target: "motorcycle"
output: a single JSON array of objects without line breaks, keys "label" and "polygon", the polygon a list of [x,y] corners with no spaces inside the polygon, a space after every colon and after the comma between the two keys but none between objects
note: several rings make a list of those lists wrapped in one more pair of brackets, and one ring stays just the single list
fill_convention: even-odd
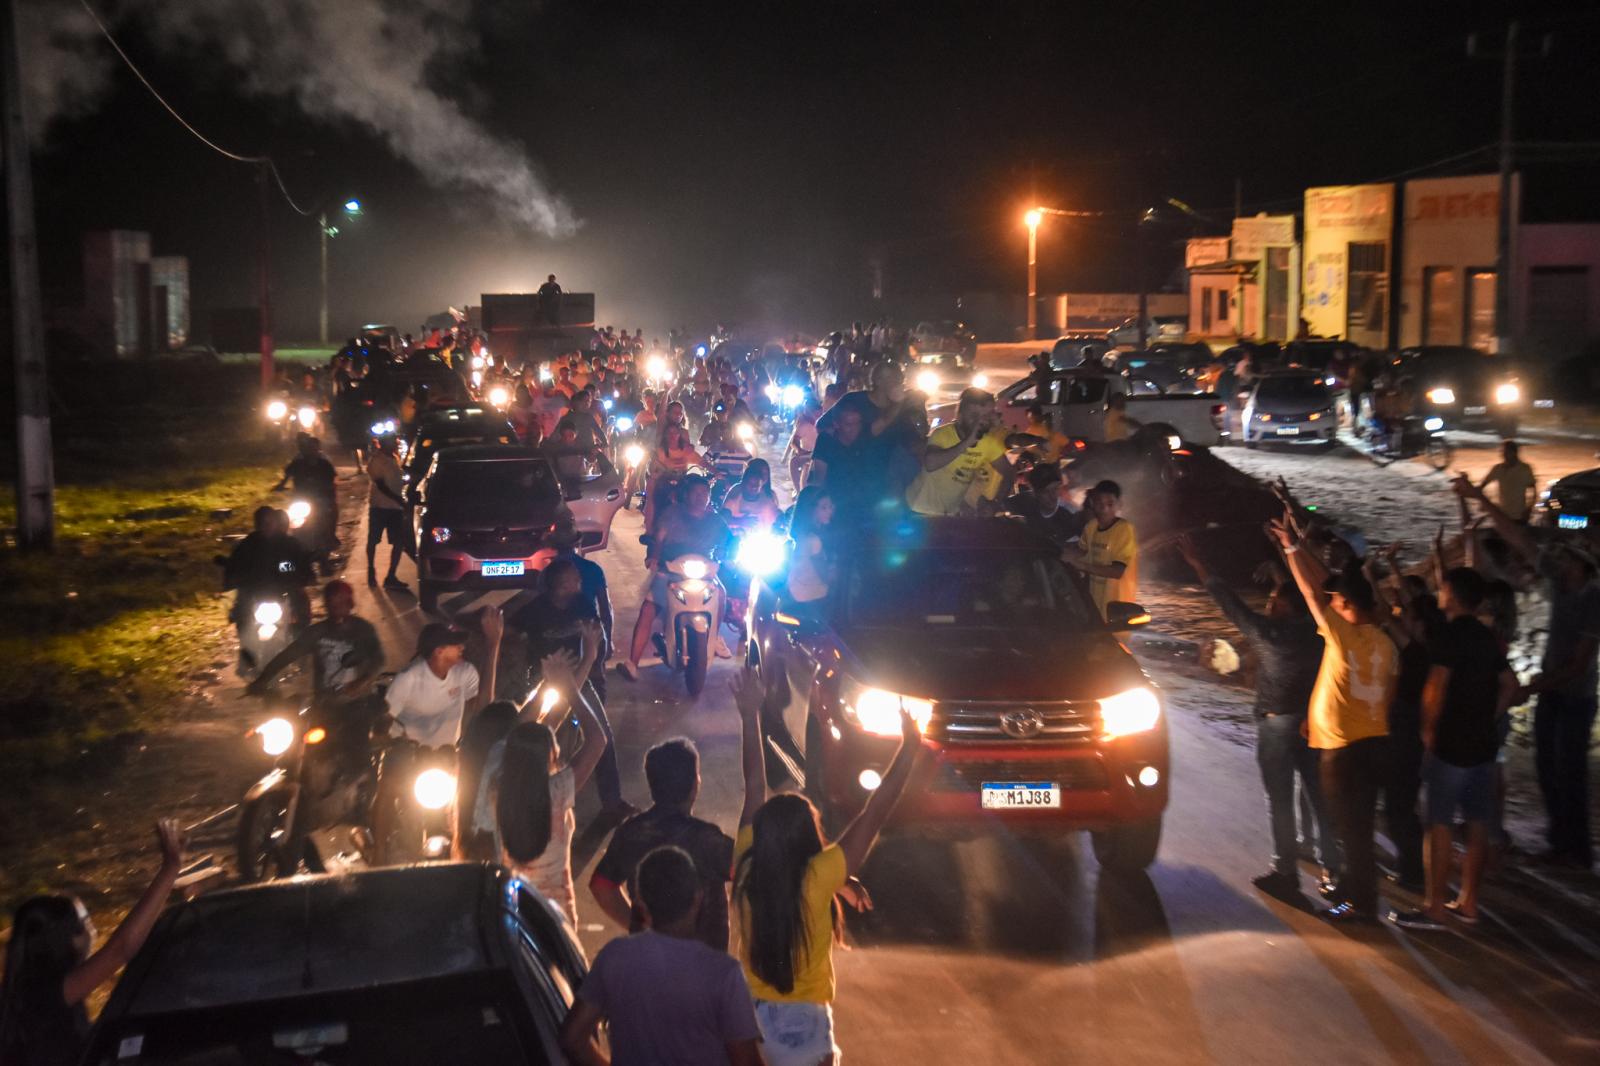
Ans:
[{"label": "motorcycle", "polygon": [[787,567],[789,545],[783,531],[787,523],[786,515],[780,518],[778,526],[768,528],[755,526],[738,518],[726,518],[735,541],[729,552],[734,564],[723,576],[723,584],[727,600],[727,610],[723,620],[734,632],[737,641],[742,644],[749,634],[748,618],[749,604],[754,599],[759,582],[772,580]]},{"label": "motorcycle", "polygon": [[273,717],[247,734],[274,762],[273,769],[249,788],[240,803],[235,855],[242,881],[251,882],[303,872],[324,873],[327,868],[311,834],[338,825],[364,826],[376,786],[376,762],[369,754],[363,764],[341,756],[340,745],[332,742],[334,729],[370,729],[370,724],[348,721],[361,715],[360,703],[334,708],[341,721],[314,704],[289,717]]},{"label": "motorcycle", "polygon": [[791,431],[801,408],[805,405],[809,395],[808,388],[796,381],[781,384],[772,382],[765,387],[764,393],[770,405],[766,414],[762,419],[762,428],[769,441],[774,443],[785,433]]},{"label": "motorcycle", "polygon": [[299,433],[305,433],[318,436],[322,421],[322,412],[315,406],[309,403],[294,403],[292,397],[279,396],[269,400],[264,407],[264,416],[268,424],[269,437],[278,441],[289,440]]},{"label": "motorcycle", "polygon": [[339,545],[335,531],[336,515],[327,514],[325,504],[302,496],[296,496],[286,509],[290,523],[290,533],[310,554],[314,560],[325,562],[330,552]]},{"label": "motorcycle", "polygon": [[280,592],[275,594],[258,594],[242,599],[236,608],[235,622],[239,641],[240,655],[237,671],[240,677],[249,680],[258,675],[261,669],[290,643],[294,635],[293,612],[294,606],[289,593]]},{"label": "motorcycle", "polygon": [[718,578],[718,564],[700,555],[684,555],[664,565],[668,576],[667,610],[663,622],[664,659],[672,668],[684,670],[686,691],[696,697],[704,688],[710,653],[710,641],[723,617],[725,592]]},{"label": "motorcycle", "polygon": [[379,779],[390,782],[379,802],[393,805],[387,813],[388,830],[374,839],[372,865],[396,865],[448,857],[451,850],[454,806],[457,788],[457,754],[454,747],[426,747],[405,736],[402,725],[402,736],[390,740],[382,755]]}]

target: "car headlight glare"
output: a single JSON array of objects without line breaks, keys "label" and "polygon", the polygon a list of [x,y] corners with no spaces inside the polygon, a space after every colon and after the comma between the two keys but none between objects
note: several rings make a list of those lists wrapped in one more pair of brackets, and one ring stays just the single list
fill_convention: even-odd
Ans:
[{"label": "car headlight glare", "polygon": [[799,385],[789,384],[782,389],[782,401],[785,406],[797,407],[805,400],[805,390]]},{"label": "car headlight glare", "polygon": [[939,374],[932,370],[923,370],[918,373],[915,380],[917,389],[926,394],[931,394],[939,388],[941,381]]},{"label": "car headlight glare", "polygon": [[1498,386],[1495,393],[1496,402],[1504,405],[1515,404],[1521,401],[1522,395],[1520,387],[1514,382],[1506,382]]},{"label": "car headlight glare", "polygon": [[1455,403],[1456,397],[1452,388],[1446,387],[1436,387],[1428,391],[1426,396],[1429,401],[1438,405],[1449,405]]},{"label": "car headlight glare", "polygon": [[1098,701],[1100,712],[1102,731],[1106,737],[1115,737],[1150,731],[1159,723],[1161,715],[1160,703],[1154,692],[1144,687],[1138,687]]},{"label": "car headlight glare", "polygon": [[901,695],[877,688],[864,688],[853,701],[845,703],[846,715],[866,733],[877,736],[892,737],[901,735],[900,712],[902,708],[913,718],[920,732],[925,732],[932,717],[932,705],[930,701]]},{"label": "car headlight glare", "polygon": [[418,775],[414,784],[413,794],[419,805],[428,810],[439,810],[449,805],[454,799],[456,790],[456,776],[448,771],[438,768],[431,768]]},{"label": "car headlight glare", "polygon": [[988,388],[989,380],[988,375],[982,372],[978,372],[973,375],[971,382],[973,388],[984,389]]},{"label": "car headlight glare", "polygon": [[1444,419],[1435,416],[1425,419],[1424,424],[1424,429],[1428,432],[1438,432],[1444,430]]},{"label": "car headlight glare", "polygon": [[258,726],[255,731],[260,740],[264,753],[275,757],[284,754],[293,743],[295,732],[293,724],[282,718],[274,718]]},{"label": "car headlight glare", "polygon": [[271,421],[278,422],[283,420],[288,415],[288,409],[286,403],[280,400],[275,400],[268,403],[266,410],[266,415]]}]

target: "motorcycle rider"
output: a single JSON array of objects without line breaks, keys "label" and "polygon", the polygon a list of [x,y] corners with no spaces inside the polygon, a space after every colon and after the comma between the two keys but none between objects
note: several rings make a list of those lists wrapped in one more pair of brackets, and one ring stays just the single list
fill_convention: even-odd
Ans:
[{"label": "motorcycle rider", "polygon": [[642,603],[633,633],[628,659],[618,664],[618,671],[631,682],[639,678],[639,664],[648,645],[657,613],[666,611],[670,580],[664,565],[684,555],[700,555],[707,558],[717,558],[729,540],[729,530],[723,518],[710,508],[710,484],[703,476],[690,475],[683,480],[680,502],[670,507],[662,517],[659,530],[647,554],[646,564],[651,572],[650,594]]},{"label": "motorcycle rider", "polygon": [[771,484],[770,466],[765,459],[756,458],[749,461],[738,485],[728,494],[723,503],[723,514],[728,523],[746,531],[772,529],[782,512]]},{"label": "motorcycle rider", "polygon": [[313,564],[304,547],[289,534],[289,517],[281,510],[263,505],[254,512],[254,531],[244,537],[223,562],[223,589],[238,591],[228,619],[236,625],[250,624],[250,605],[257,596],[287,594],[290,600],[290,617],[294,627],[304,626],[310,619],[310,610],[305,588],[313,581]]},{"label": "motorcycle rider", "polygon": [[699,438],[699,446],[709,452],[727,452],[743,450],[734,433],[730,419],[732,411],[728,403],[718,403],[714,409],[713,416],[702,431]]},{"label": "motorcycle rider", "polygon": [[336,468],[322,453],[319,439],[302,432],[297,438],[298,455],[286,465],[281,479],[270,491],[283,491],[292,481],[294,494],[305,498],[312,506],[311,551],[316,558],[326,564],[327,554],[337,543],[337,521]]}]

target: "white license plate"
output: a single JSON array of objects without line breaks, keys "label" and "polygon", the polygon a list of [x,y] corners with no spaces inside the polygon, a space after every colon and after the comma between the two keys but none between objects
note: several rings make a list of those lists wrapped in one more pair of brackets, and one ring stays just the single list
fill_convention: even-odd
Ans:
[{"label": "white license plate", "polygon": [[1469,416],[1478,415],[1483,415],[1487,413],[1487,406],[1468,406],[1464,408],[1464,413]]},{"label": "white license plate", "polygon": [[1297,436],[1300,432],[1300,427],[1280,427],[1275,430],[1276,434],[1282,436]]},{"label": "white license plate", "polygon": [[984,782],[982,786],[982,796],[981,805],[983,809],[1059,809],[1061,805],[1061,790],[1058,784],[1053,782],[1031,783],[998,783]]},{"label": "white license plate", "polygon": [[1557,520],[1559,529],[1580,530],[1587,529],[1589,525],[1589,515],[1579,515],[1559,514]]},{"label": "white license plate", "polygon": [[511,561],[484,561],[481,566],[481,572],[484,577],[516,577],[525,575],[525,562],[521,560],[513,560]]}]

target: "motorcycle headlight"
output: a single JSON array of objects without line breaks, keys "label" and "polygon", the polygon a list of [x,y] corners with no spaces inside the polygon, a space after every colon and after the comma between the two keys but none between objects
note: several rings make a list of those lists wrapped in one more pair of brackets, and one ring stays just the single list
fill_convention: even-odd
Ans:
[{"label": "motorcycle headlight", "polygon": [[281,604],[275,601],[264,601],[256,605],[253,614],[254,620],[261,626],[275,626],[282,620],[283,612]]},{"label": "motorcycle headlight", "polygon": [[805,398],[805,390],[799,385],[790,384],[784,387],[782,391],[782,401],[785,406],[796,407],[803,403]]},{"label": "motorcycle headlight", "polygon": [[741,422],[736,428],[736,434],[742,441],[749,442],[754,438],[754,427],[745,422]]},{"label": "motorcycle headlight", "polygon": [[1428,432],[1438,432],[1444,430],[1444,419],[1435,416],[1425,419],[1424,424],[1424,429]]},{"label": "motorcycle headlight", "polygon": [[932,701],[905,696],[881,689],[868,687],[861,689],[842,704],[845,717],[867,733],[877,736],[892,737],[901,735],[900,712],[902,708],[912,717],[921,732],[925,733],[932,715]]},{"label": "motorcycle headlight", "polygon": [[978,372],[973,375],[971,382],[973,388],[986,389],[989,383],[988,376],[984,373]]},{"label": "motorcycle headlight", "polygon": [[1498,386],[1495,392],[1495,398],[1497,403],[1504,405],[1516,404],[1522,399],[1521,389],[1516,383],[1506,382]]},{"label": "motorcycle headlight", "polygon": [[297,413],[297,420],[304,429],[309,430],[314,426],[317,416],[316,410],[312,407],[306,406],[299,409]]},{"label": "motorcycle headlight", "polygon": [[473,370],[481,370],[484,368],[485,364],[483,357],[479,356],[472,356],[470,363],[470,368]]},{"label": "motorcycle headlight", "polygon": [[604,410],[609,411],[613,409],[614,401],[610,398],[602,400],[602,406]]},{"label": "motorcycle headlight", "polygon": [[541,364],[538,373],[539,380],[544,381],[553,381],[553,374],[548,364]]},{"label": "motorcycle headlight", "polygon": [[483,372],[479,369],[474,369],[471,374],[472,385],[475,387],[481,387],[483,380]]},{"label": "motorcycle headlight", "polygon": [[295,733],[293,724],[284,718],[274,718],[258,726],[254,732],[259,737],[264,753],[275,757],[287,751],[293,743]]},{"label": "motorcycle headlight", "polygon": [[625,448],[624,456],[627,463],[630,467],[638,467],[644,461],[645,455],[645,451],[643,447],[637,444],[630,444]]},{"label": "motorcycle headlight", "polygon": [[281,421],[287,416],[288,412],[287,404],[283,401],[279,400],[274,400],[269,402],[266,408],[266,414],[269,420],[276,422]]},{"label": "motorcycle headlight", "polygon": [[707,564],[699,559],[690,559],[683,562],[680,569],[683,575],[690,580],[701,580],[705,578],[708,572]]},{"label": "motorcycle headlight", "polygon": [[1161,719],[1160,701],[1149,688],[1138,687],[1098,701],[1103,733],[1108,737],[1116,737],[1153,730]]},{"label": "motorcycle headlight", "polygon": [[784,567],[787,557],[787,541],[771,532],[763,531],[753,531],[741,539],[735,558],[735,566],[754,577],[767,578],[778,572]]},{"label": "motorcycle headlight", "polygon": [[616,419],[616,429],[618,432],[625,433],[631,432],[634,427],[634,421],[631,417],[623,416]]},{"label": "motorcycle headlight", "polygon": [[310,516],[312,509],[310,503],[304,500],[294,500],[286,510],[290,520],[291,528],[299,528],[303,526]]},{"label": "motorcycle headlight", "polygon": [[497,408],[504,408],[510,403],[510,392],[503,386],[495,386],[489,390],[489,401],[491,405]]},{"label": "motorcycle headlight", "polygon": [[[659,356],[652,356],[647,360],[646,369],[648,376],[655,378],[660,378],[666,375],[667,366],[665,359]],[[702,348],[699,354],[703,354]]]},{"label": "motorcycle headlight", "polygon": [[419,774],[414,783],[413,794],[419,805],[428,810],[439,810],[449,805],[455,798],[456,786],[456,778],[454,774],[439,768],[431,768]]},{"label": "motorcycle headlight", "polygon": [[1426,396],[1429,401],[1437,405],[1452,405],[1455,401],[1456,397],[1452,387],[1436,387],[1428,391]]},{"label": "motorcycle headlight", "polygon": [[934,370],[923,370],[918,373],[915,380],[917,389],[925,394],[932,394],[940,387],[940,375]]},{"label": "motorcycle headlight", "polygon": [[775,403],[778,402],[781,394],[779,387],[776,384],[770,383],[763,388],[763,391],[768,400]]}]

